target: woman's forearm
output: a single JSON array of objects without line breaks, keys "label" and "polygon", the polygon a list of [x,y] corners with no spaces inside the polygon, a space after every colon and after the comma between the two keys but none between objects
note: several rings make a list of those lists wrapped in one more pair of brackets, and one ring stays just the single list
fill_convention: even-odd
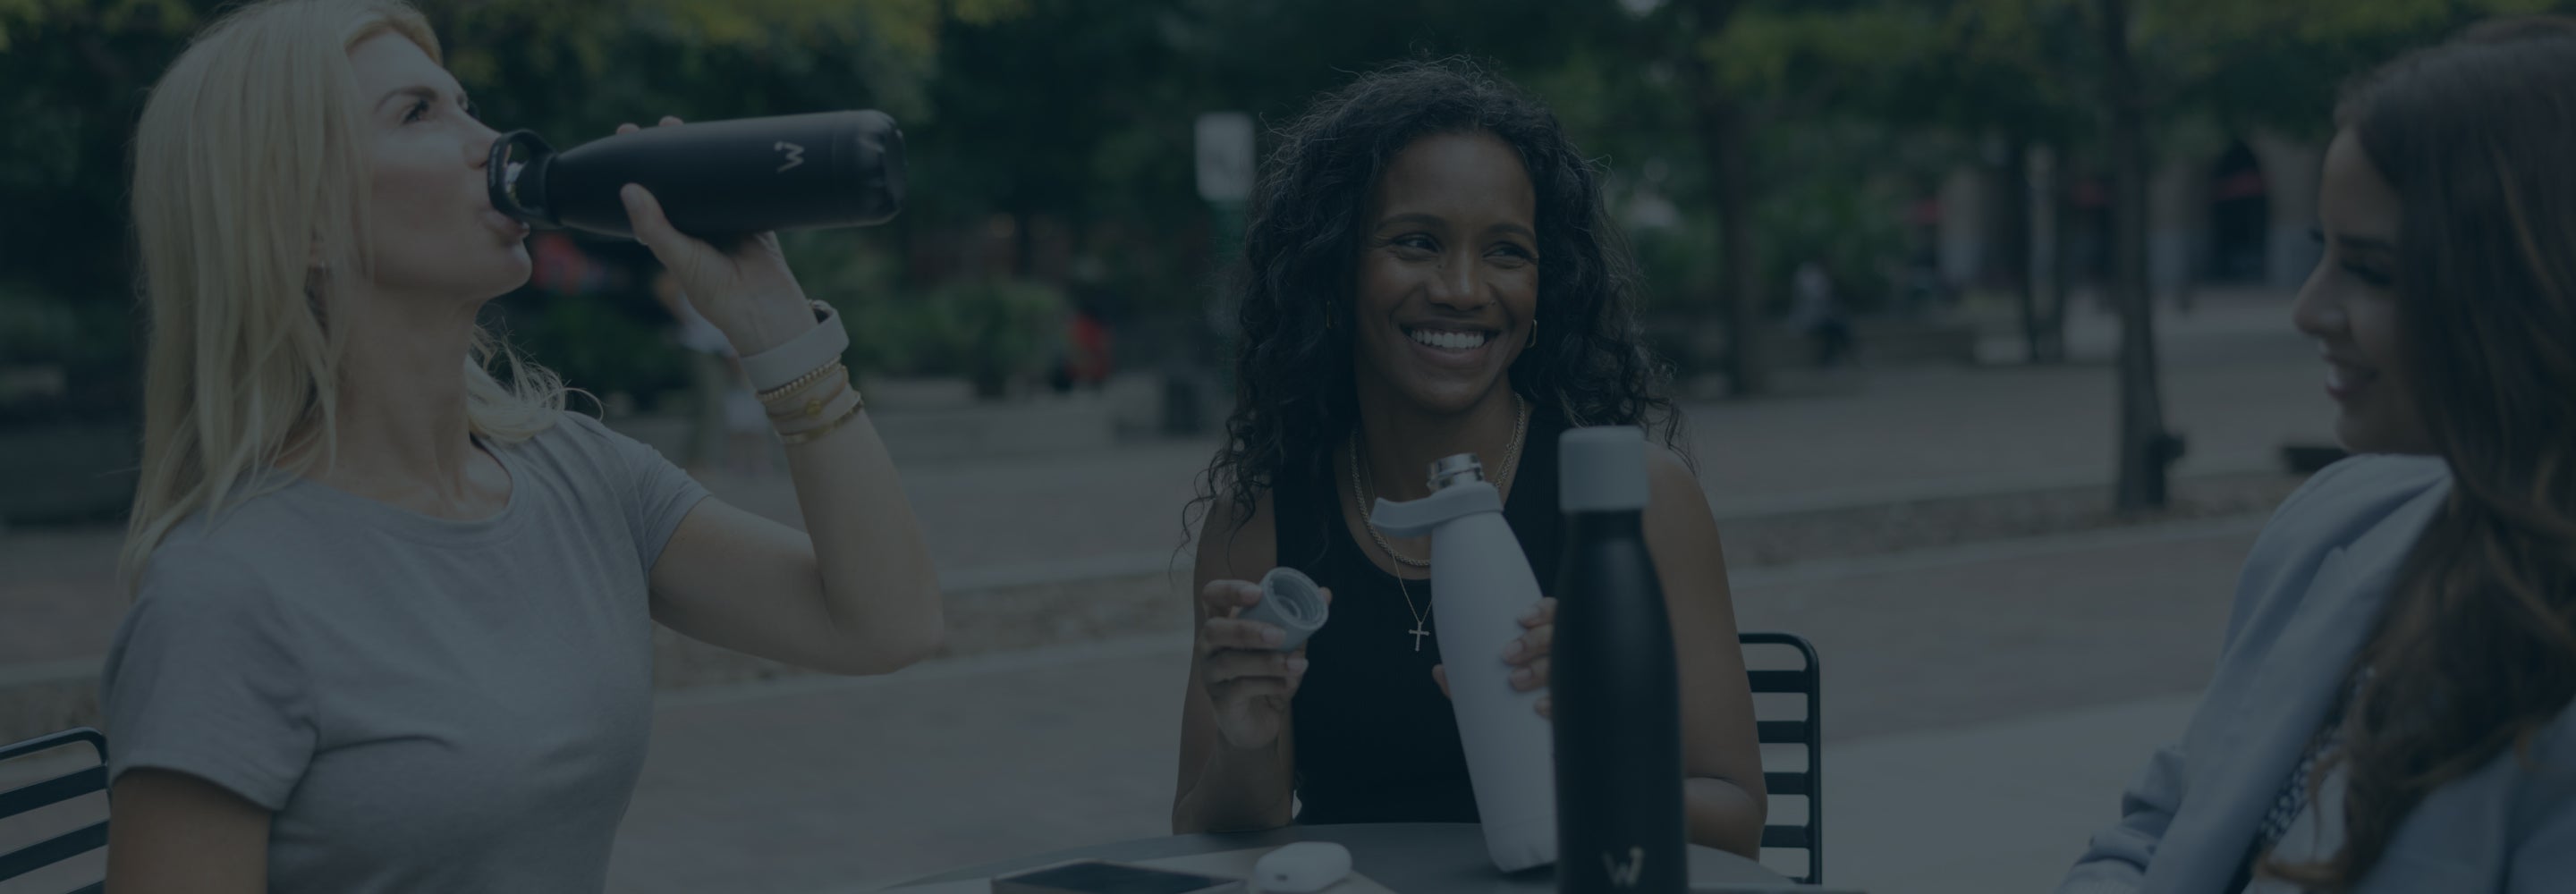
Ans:
[{"label": "woman's forearm", "polygon": [[1173,818],[1174,834],[1189,834],[1270,829],[1288,825],[1293,819],[1293,785],[1281,743],[1275,742],[1268,747],[1246,750],[1217,746],[1192,787],[1176,804]]},{"label": "woman's forearm", "polygon": [[1765,822],[1762,809],[1749,793],[1732,781],[1717,778],[1693,777],[1685,780],[1684,797],[1688,837],[1692,843],[1729,851],[1751,859],[1759,859],[1762,828]]},{"label": "woman's forearm", "polygon": [[108,796],[115,803],[116,821],[110,825],[104,891],[120,894],[178,891],[246,894],[268,890],[268,848],[273,817],[267,810],[203,778],[176,771],[144,767],[120,776]]},{"label": "woman's forearm", "polygon": [[785,447],[799,506],[814,549],[825,612],[840,633],[869,655],[883,655],[898,668],[938,651],[944,635],[941,598],[936,571],[890,455],[864,410],[817,439]]}]

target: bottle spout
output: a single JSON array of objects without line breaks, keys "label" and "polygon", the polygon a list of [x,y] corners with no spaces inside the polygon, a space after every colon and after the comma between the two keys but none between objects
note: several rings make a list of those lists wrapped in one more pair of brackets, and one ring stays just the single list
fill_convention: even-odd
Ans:
[{"label": "bottle spout", "polygon": [[1429,465],[1428,484],[1430,490],[1436,493],[1455,484],[1485,480],[1480,460],[1473,452],[1450,455],[1435,461]]},{"label": "bottle spout", "polygon": [[[510,131],[494,141],[487,160],[486,174],[488,198],[494,210],[508,217],[537,227],[554,228],[559,225],[544,201],[546,162],[555,154],[550,146],[531,130]],[[530,146],[531,155],[524,160],[513,160],[513,150],[522,145]]]},{"label": "bottle spout", "polygon": [[1502,507],[1498,494],[1490,484],[1477,480],[1456,482],[1422,499],[1396,503],[1380,497],[1370,511],[1370,521],[1384,533],[1406,537],[1426,535],[1439,525],[1480,512],[1501,513]]}]

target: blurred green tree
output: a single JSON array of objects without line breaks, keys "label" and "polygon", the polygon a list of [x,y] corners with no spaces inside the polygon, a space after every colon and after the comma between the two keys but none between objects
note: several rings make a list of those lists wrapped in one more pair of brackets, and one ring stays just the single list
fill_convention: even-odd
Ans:
[{"label": "blurred green tree", "polygon": [[[1026,0],[417,0],[446,50],[448,67],[477,98],[486,120],[501,129],[530,128],[562,147],[607,134],[620,122],[650,123],[664,113],[702,120],[869,106],[887,109],[908,122],[929,117],[927,86],[937,68],[943,29],[992,23],[1022,13]],[[148,89],[196,31],[233,3],[213,0],[0,0],[0,114],[11,122],[0,139],[0,295],[12,309],[0,318],[47,320],[46,337],[0,331],[13,363],[53,363],[69,368],[70,391],[41,408],[10,411],[55,416],[121,416],[132,404],[140,326],[134,310],[126,199],[130,139]],[[553,315],[513,321],[517,332],[542,342]]]},{"label": "blurred green tree", "polygon": [[1103,277],[1096,290],[1116,296],[1125,315],[1163,319],[1172,345],[1141,345],[1122,339],[1122,359],[1191,354],[1184,343],[1208,341],[1209,314],[1222,312],[1209,245],[1215,222],[1194,189],[1193,122],[1202,112],[1243,111],[1259,120],[1258,151],[1270,149],[1269,133],[1313,98],[1364,71],[1406,58],[1470,55],[1516,77],[1545,71],[1584,47],[1583,31],[1615,9],[1608,0],[1571,4],[1442,0],[1396,5],[1358,0],[1133,0],[1112,13],[1069,0],[1032,0],[1021,15],[946,32],[939,73],[928,90],[935,123],[907,133],[916,151],[913,226],[956,229],[986,225],[1011,236],[1007,265],[1017,276],[1047,275],[1036,255],[1042,221],[1073,235],[1075,254],[1095,259]]},{"label": "blurred green tree", "polygon": [[[1211,296],[1210,218],[1191,178],[1191,121],[1203,111],[1246,110],[1270,128],[1356,73],[1405,57],[1470,54],[1539,92],[1611,171],[1613,200],[1627,213],[1659,202],[1672,223],[1637,234],[1668,311],[1703,312],[1725,323],[1724,372],[1739,394],[1763,388],[1756,328],[1771,305],[1763,293],[1799,258],[1820,257],[1849,277],[1904,240],[1890,207],[1993,137],[2007,150],[1998,167],[2017,171],[2028,146],[2099,160],[2140,179],[2159,142],[2204,122],[2318,132],[2335,83],[2351,72],[2485,13],[2570,6],[2548,0],[1604,0],[1552,3],[1541,0],[1133,0],[1110,7],[1054,0],[422,0],[463,79],[497,128],[530,127],[562,146],[666,114],[697,120],[855,107],[881,107],[904,121],[912,150],[912,207],[891,226],[799,243],[794,252],[842,301],[903,302],[964,271],[1055,280],[1067,262],[1041,256],[1041,233],[1064,233],[1098,279],[1076,295],[1116,294],[1130,312],[1185,321],[1181,342],[1202,338]],[[121,408],[134,333],[123,209],[126,145],[145,88],[219,4],[213,0],[0,0],[0,207],[0,322],[6,351],[74,365],[81,406]],[[2124,374],[2124,450],[2151,459],[2161,443],[2135,192],[2121,189],[2120,296],[2133,304]],[[948,251],[959,233],[1008,233],[1003,269]],[[2124,458],[2123,505],[2160,501],[2161,473]],[[2040,312],[2023,281],[2024,334],[2043,357],[2055,314]],[[2018,235],[2003,267],[2030,270]],[[846,251],[867,256],[850,271],[830,267]]]},{"label": "blurred green tree", "polygon": [[[1812,145],[1798,139],[1772,139],[1778,133],[1821,123],[1826,132],[1849,123],[1837,119],[1902,60],[1933,52],[1935,9],[1921,3],[1856,0],[1621,0],[1588,64],[1607,67],[1609,92],[1625,94],[1622,110],[1658,122],[1663,132],[1687,135],[1697,175],[1676,179],[1676,192],[1713,212],[1715,237],[1711,312],[1724,331],[1725,348],[1716,365],[1732,396],[1753,396],[1769,390],[1760,336],[1766,307],[1765,284],[1793,261],[1759,225],[1763,220],[1811,221],[1818,206],[1857,201],[1844,185],[1777,175],[1801,161],[1765,151],[1765,146]],[[1778,195],[1796,195],[1799,205],[1773,205]],[[1823,246],[1806,245],[1799,254],[1830,254]],[[1849,178],[1852,171],[1819,175]]]},{"label": "blurred green tree", "polygon": [[[2088,111],[2114,174],[2111,294],[2122,316],[2116,504],[2122,510],[2158,509],[2166,503],[2168,467],[2181,456],[2181,440],[2164,428],[2155,355],[2153,301],[2146,272],[2147,183],[2159,130],[2214,119],[2230,127],[2265,126],[2312,134],[2325,130],[2333,96],[2343,80],[2409,47],[2437,40],[2476,19],[2499,14],[2571,8],[2564,0],[2284,0],[2255,4],[2205,0],[1960,0],[1953,8],[1990,26],[1978,57],[2076,86],[2069,94],[2030,93],[2033,98]],[[2088,43],[2068,38],[2089,33],[2091,52],[2062,53],[2059,47]]]}]

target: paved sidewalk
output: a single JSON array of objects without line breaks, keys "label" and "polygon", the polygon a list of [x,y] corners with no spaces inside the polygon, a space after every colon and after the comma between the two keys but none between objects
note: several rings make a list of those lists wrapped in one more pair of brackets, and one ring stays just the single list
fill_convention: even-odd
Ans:
[{"label": "paved sidewalk", "polygon": [[[2060,874],[2090,828],[2110,819],[2118,787],[2207,677],[2238,563],[2262,518],[2257,514],[1773,566],[1753,538],[1730,542],[1740,627],[1801,632],[1824,653],[1832,831],[1828,878],[1885,892],[2031,890]],[[612,868],[614,891],[842,892],[999,857],[1166,832],[1187,636],[1157,635],[940,662],[881,679],[811,678],[663,695],[650,758]],[[1805,511],[2110,483],[2115,385],[2097,320],[2077,320],[2078,363],[2057,368],[1926,368],[1784,375],[1779,398],[1688,407],[1710,502],[1731,530]],[[1183,536],[1179,512],[1214,442],[1180,440],[1051,455],[905,464],[904,482],[951,588],[994,587],[1164,568]],[[2189,320],[2166,318],[2166,412],[2193,445],[2178,473],[2198,477],[2277,467],[2281,443],[2324,439],[2331,423],[2312,350],[2286,331],[2279,299],[2210,300]],[[94,662],[123,607],[109,583],[116,531],[16,529],[0,535],[0,679],[17,669]],[[759,482],[711,474],[706,483],[727,500],[793,523],[795,500],[779,478]]]},{"label": "paved sidewalk", "polygon": [[[1689,405],[1693,441],[1712,508],[1725,521],[1785,513],[2058,487],[2108,487],[2114,453],[2114,373],[2106,364],[2081,363],[2053,368],[1904,368],[1826,376],[1786,372],[1783,396],[1749,402]],[[955,590],[1164,569],[1186,539],[1181,514],[1215,441],[1151,441],[1110,450],[905,464],[903,482],[948,585]],[[2314,352],[2286,329],[2284,298],[2209,299],[2193,317],[2166,320],[2165,401],[2171,426],[2189,436],[2192,450],[2175,471],[2186,477],[2279,468],[2280,445],[2329,437],[2332,409],[2321,394]],[[110,576],[118,531],[18,529],[0,535],[0,665],[86,659],[102,652],[122,608]],[[713,472],[701,477],[722,499],[794,524],[801,515],[784,477],[755,480]],[[2077,318],[2077,348],[2099,341],[2100,320]]]},{"label": "paved sidewalk", "polygon": [[[2259,520],[2238,518],[1792,566],[1738,576],[1738,608],[1745,629],[1792,629],[1816,642],[1825,670],[1830,878],[1883,892],[2028,889],[1973,884],[2049,877],[2074,856],[2070,833],[2110,820],[2119,785],[2214,662],[2235,573]],[[615,891],[854,892],[975,862],[1166,833],[1189,639],[1177,634],[926,665],[885,678],[804,680],[664,695],[649,759],[611,869]],[[1960,813],[1919,827],[1908,820],[1943,812],[1944,800]]]},{"label": "paved sidewalk", "polygon": [[2044,894],[2062,880],[2093,834],[2117,821],[2120,793],[2142,770],[2155,748],[2181,735],[2199,698],[2195,692],[2051,712],[1960,728],[1885,736],[1841,745],[1829,750],[1827,881],[1881,894]]}]

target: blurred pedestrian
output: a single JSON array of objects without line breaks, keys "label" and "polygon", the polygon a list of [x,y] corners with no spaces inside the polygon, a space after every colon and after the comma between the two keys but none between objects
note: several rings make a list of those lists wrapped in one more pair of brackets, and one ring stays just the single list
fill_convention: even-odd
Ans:
[{"label": "blurred pedestrian", "polygon": [[1851,351],[1853,338],[1851,323],[1836,293],[1831,278],[1820,263],[1810,260],[1801,264],[1794,276],[1793,301],[1790,323],[1794,330],[1805,333],[1816,344],[1816,363],[1819,368],[1833,368]]},{"label": "blurred pedestrian", "polygon": [[1075,311],[1070,324],[1071,358],[1071,375],[1075,382],[1090,386],[1095,392],[1102,387],[1111,370],[1111,337],[1108,325],[1087,309]]},{"label": "blurred pedestrian", "polygon": [[693,471],[720,465],[725,445],[724,403],[735,373],[729,349],[720,331],[689,306],[674,277],[657,266],[649,276],[654,296],[674,322],[670,335],[685,357],[690,387],[688,406],[690,422],[682,464]]},{"label": "blurred pedestrian", "polygon": [[771,469],[768,420],[735,352],[724,334],[691,306],[671,272],[657,268],[652,275],[653,292],[675,322],[674,338],[688,356],[691,384],[689,450],[685,462],[691,469],[718,468],[751,477],[765,477]]}]

